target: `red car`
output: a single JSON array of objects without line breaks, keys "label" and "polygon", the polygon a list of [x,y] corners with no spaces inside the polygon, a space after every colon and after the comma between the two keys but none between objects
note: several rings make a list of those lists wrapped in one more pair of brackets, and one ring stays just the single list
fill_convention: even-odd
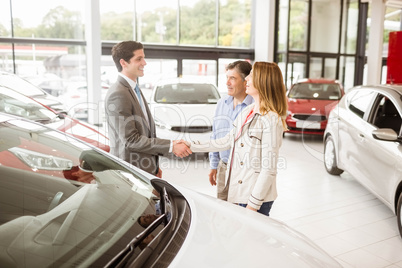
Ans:
[{"label": "red car", "polygon": [[5,113],[25,118],[48,126],[49,127],[62,131],[108,152],[110,151],[109,140],[106,135],[95,127],[81,121],[72,118],[62,113],[58,113],[52,109],[42,104],[31,98],[17,92],[7,87],[0,86],[0,113]]},{"label": "red car", "polygon": [[287,132],[291,133],[323,135],[327,124],[327,119],[330,112],[344,95],[344,91],[342,85],[335,80],[321,79],[305,79],[295,83],[287,93],[288,103],[288,114],[286,120],[287,125],[289,130]]}]

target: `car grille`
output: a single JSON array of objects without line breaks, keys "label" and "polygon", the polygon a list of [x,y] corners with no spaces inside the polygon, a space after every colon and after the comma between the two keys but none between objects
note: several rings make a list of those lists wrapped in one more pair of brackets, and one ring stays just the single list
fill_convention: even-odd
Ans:
[{"label": "car grille", "polygon": [[210,126],[192,126],[188,127],[172,127],[171,130],[176,132],[193,133],[201,133],[210,132],[212,131],[212,127]]},{"label": "car grille", "polygon": [[293,118],[300,120],[309,121],[323,121],[327,119],[326,116],[322,115],[317,115],[301,114],[295,114],[294,113]]}]

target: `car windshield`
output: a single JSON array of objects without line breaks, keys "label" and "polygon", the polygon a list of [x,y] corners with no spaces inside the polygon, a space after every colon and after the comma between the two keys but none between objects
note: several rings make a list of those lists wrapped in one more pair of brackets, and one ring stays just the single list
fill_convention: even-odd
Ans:
[{"label": "car windshield", "polygon": [[56,114],[38,103],[30,98],[16,92],[6,87],[0,86],[0,111],[5,113],[15,115],[35,121],[48,122],[57,118]]},{"label": "car windshield", "polygon": [[[51,267],[90,266],[101,259],[103,265],[109,261],[130,242],[131,247],[140,250],[142,243],[150,243],[154,236],[149,238],[145,224],[160,220],[150,217],[158,215],[159,199],[150,182],[134,170],[122,165],[105,154],[64,134],[35,123],[17,119],[3,120],[0,112],[0,234],[1,240],[0,263],[6,267]],[[165,223],[169,221],[162,213]],[[143,239],[145,234],[149,240]],[[137,239],[142,235],[142,240]]]},{"label": "car windshield", "polygon": [[217,103],[220,97],[219,93],[213,85],[209,84],[185,83],[178,83],[176,84],[167,84],[156,88],[155,95],[155,101],[158,103],[173,103],[198,104],[210,104]]},{"label": "car windshield", "polygon": [[289,93],[288,97],[298,99],[308,99],[329,100],[338,100],[342,97],[340,86],[336,84],[316,83],[300,83],[293,86]]},{"label": "car windshield", "polygon": [[0,85],[3,86],[10,88],[22,94],[29,96],[37,96],[46,95],[46,93],[41,89],[27,81],[15,75],[11,74],[0,73]]}]

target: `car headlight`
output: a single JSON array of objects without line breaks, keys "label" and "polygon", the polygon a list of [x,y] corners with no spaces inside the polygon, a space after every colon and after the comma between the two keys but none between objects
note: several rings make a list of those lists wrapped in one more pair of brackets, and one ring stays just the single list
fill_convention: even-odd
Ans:
[{"label": "car headlight", "polygon": [[160,128],[165,129],[171,130],[172,129],[172,125],[171,127],[169,124],[167,124],[156,118],[154,118],[155,125]]},{"label": "car headlight", "polygon": [[18,157],[22,161],[27,165],[33,169],[48,170],[70,170],[74,164],[71,160],[50,155],[40,153],[25,149],[15,147],[8,150]]}]

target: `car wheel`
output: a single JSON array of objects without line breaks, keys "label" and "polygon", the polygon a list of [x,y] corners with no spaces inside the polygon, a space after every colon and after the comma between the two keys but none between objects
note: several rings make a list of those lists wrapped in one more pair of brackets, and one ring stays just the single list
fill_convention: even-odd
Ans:
[{"label": "car wheel", "polygon": [[332,136],[329,135],[325,140],[324,149],[324,164],[326,169],[329,174],[335,175],[339,175],[343,173],[343,170],[338,168],[337,165],[335,145]]},{"label": "car wheel", "polygon": [[402,236],[402,193],[400,193],[397,205],[397,209],[396,211],[398,227],[400,234],[401,238]]}]

